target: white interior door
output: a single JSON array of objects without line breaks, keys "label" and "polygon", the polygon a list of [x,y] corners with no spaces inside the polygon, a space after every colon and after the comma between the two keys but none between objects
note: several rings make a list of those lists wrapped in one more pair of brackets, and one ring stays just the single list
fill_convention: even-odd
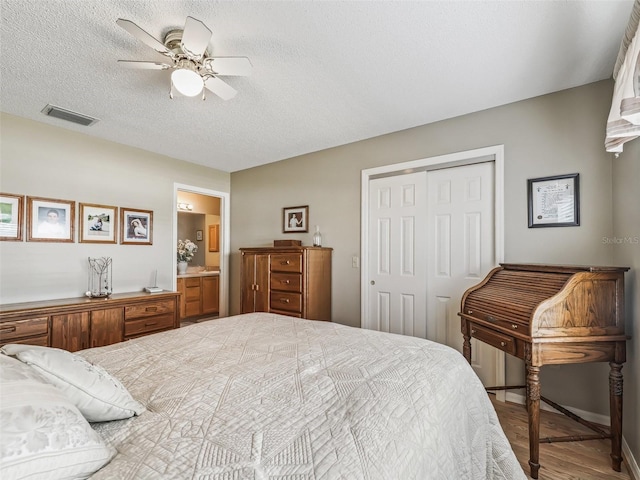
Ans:
[{"label": "white interior door", "polygon": [[[428,202],[427,223],[428,232],[427,275],[427,308],[428,324],[427,337],[462,351],[462,337],[458,313],[462,295],[469,288],[479,283],[496,263],[494,229],[494,162],[486,162],[465,166],[429,171],[427,179]],[[486,386],[496,385],[496,357],[494,348],[472,339],[472,367]]]},{"label": "white interior door", "polygon": [[399,175],[371,180],[369,194],[369,246],[370,244],[368,263],[369,277],[368,292],[370,316],[364,320],[365,328],[426,338],[427,333],[426,314],[426,233],[427,229],[425,220],[427,212],[426,187],[426,171],[416,173]]}]

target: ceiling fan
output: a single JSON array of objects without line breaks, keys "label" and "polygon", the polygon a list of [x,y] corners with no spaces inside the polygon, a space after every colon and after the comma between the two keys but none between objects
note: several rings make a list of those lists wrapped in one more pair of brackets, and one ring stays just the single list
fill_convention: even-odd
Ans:
[{"label": "ceiling fan", "polygon": [[122,60],[117,60],[122,66],[138,69],[172,70],[171,79],[170,98],[173,98],[173,88],[183,95],[192,97],[201,94],[204,101],[205,97],[204,87],[224,100],[232,99],[238,93],[235,89],[218,77],[221,76],[247,76],[251,74],[252,66],[247,57],[210,57],[207,49],[212,33],[204,23],[188,15],[183,30],[177,29],[169,31],[166,35],[163,43],[157,40],[130,20],[119,19],[115,22],[132,35],[159,53],[168,57],[167,62]]}]

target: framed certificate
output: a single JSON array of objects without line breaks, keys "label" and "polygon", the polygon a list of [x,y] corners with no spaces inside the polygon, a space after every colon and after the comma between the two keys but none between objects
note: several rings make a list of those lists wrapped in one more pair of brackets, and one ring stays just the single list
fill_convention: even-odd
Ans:
[{"label": "framed certificate", "polygon": [[566,175],[528,179],[528,228],[579,226],[579,173]]}]

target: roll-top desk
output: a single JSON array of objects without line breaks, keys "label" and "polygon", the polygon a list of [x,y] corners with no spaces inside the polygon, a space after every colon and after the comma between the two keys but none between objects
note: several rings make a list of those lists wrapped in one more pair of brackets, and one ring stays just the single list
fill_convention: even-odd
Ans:
[{"label": "roll-top desk", "polygon": [[[492,270],[481,283],[467,290],[461,299],[461,326],[463,337],[463,355],[471,362],[471,337],[524,360],[526,369],[526,385],[486,388],[490,390],[526,388],[526,404],[528,413],[531,478],[538,478],[539,462],[539,409],[541,400],[575,420],[595,431],[594,435],[544,438],[544,442],[588,440],[603,438],[611,438],[611,463],[614,470],[621,471],[622,405],[622,365],[626,359],[626,337],[624,329],[624,273],[628,267],[606,267],[504,264]],[[570,364],[588,362],[610,362],[609,384],[611,428],[607,431],[579,417],[541,395],[539,376],[541,366],[552,364]]]}]

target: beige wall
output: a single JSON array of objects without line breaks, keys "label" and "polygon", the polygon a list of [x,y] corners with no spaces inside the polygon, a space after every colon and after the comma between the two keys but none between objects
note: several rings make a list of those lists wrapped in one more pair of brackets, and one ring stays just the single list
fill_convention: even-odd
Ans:
[{"label": "beige wall", "polygon": [[626,144],[622,155],[613,161],[613,234],[607,246],[613,251],[614,264],[628,266],[632,269],[626,276],[626,334],[633,336],[627,343],[627,362],[622,370],[624,377],[624,421],[623,434],[636,459],[640,463],[640,400],[640,206],[640,138]]},{"label": "beige wall", "polygon": [[[360,254],[360,174],[363,169],[499,144],[505,146],[505,262],[609,265],[618,260],[625,264],[628,259],[616,258],[612,248],[601,240],[613,234],[612,166],[614,158],[603,150],[604,125],[610,107],[612,84],[609,80],[581,87],[298,157],[231,174],[231,206],[232,256],[230,304],[232,313],[239,313],[239,248],[268,245],[276,238],[297,238],[310,245],[314,225],[320,225],[324,246],[333,247],[333,321],[360,327],[360,270],[352,268],[351,256]],[[580,173],[580,193],[581,223],[580,227],[529,229],[527,225],[527,179],[569,173]],[[544,393],[560,403],[604,415],[608,414],[608,366],[604,364],[543,367],[542,376]],[[310,232],[304,235],[282,234],[281,210],[284,206],[310,205]],[[523,382],[523,362],[508,356],[507,377],[509,383]],[[637,393],[635,406],[628,403],[625,418],[637,419]],[[631,187],[629,179],[621,195],[637,197],[637,188]],[[638,458],[638,433],[627,430]],[[638,201],[626,207],[637,213]],[[639,372],[627,367],[627,375]],[[637,360],[630,356],[630,363],[637,364]],[[620,228],[631,229],[631,224]]]},{"label": "beige wall", "polygon": [[173,242],[174,182],[224,192],[229,192],[230,174],[107,141],[37,122],[2,113],[0,135],[0,192],[149,210],[153,211],[153,246],[72,243],[24,242],[0,242],[0,298],[3,303],[81,296],[87,289],[87,257],[109,256],[113,258],[113,284],[115,292],[138,291],[152,283],[153,270],[158,269],[158,286],[171,290],[174,275],[175,249]]}]

